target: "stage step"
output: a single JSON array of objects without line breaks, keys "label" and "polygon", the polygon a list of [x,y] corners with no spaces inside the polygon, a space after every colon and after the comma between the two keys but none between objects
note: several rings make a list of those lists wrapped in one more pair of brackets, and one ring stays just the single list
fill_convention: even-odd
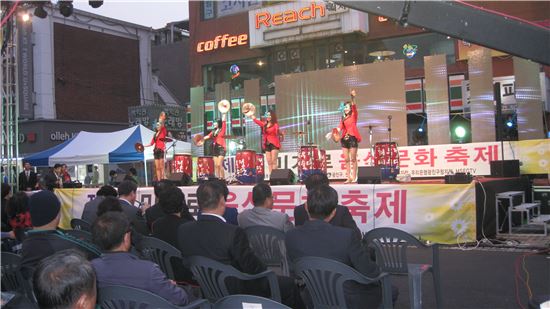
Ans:
[{"label": "stage step", "polygon": [[547,236],[548,234],[548,226],[550,223],[550,215],[539,215],[539,216],[532,219],[531,218],[530,224],[535,225],[543,226],[544,228],[544,236]]}]

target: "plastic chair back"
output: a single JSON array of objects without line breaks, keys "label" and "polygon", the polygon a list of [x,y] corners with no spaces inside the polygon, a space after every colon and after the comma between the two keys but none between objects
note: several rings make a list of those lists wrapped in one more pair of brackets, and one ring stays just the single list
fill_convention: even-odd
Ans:
[{"label": "plastic chair back", "polygon": [[264,226],[252,226],[245,229],[249,240],[250,247],[258,258],[271,269],[284,276],[289,276],[289,264],[287,258],[285,239],[285,235],[283,232],[272,227]]},{"label": "plastic chair back", "polygon": [[349,307],[346,303],[344,288],[345,281],[354,281],[361,284],[370,284],[378,281],[382,282],[383,294],[383,308],[392,308],[392,297],[391,286],[388,275],[384,272],[375,278],[368,278],[355,270],[349,266],[334,260],[317,257],[305,257],[298,259],[295,263],[295,269],[297,276],[303,279],[312,298],[315,308],[345,308]]},{"label": "plastic chair back", "polygon": [[21,265],[22,257],[16,254],[8,252],[1,252],[1,281],[2,291],[9,291],[18,292],[24,295],[32,302],[36,302],[30,281],[25,280],[22,274],[21,269]]},{"label": "plastic chair back", "polygon": [[254,275],[242,273],[233,267],[202,256],[193,256],[188,258],[190,264],[190,268],[197,281],[198,281],[204,296],[210,301],[214,302],[221,298],[230,295],[226,281],[227,278],[235,278],[241,280],[253,280],[261,278],[267,278],[271,292],[271,298],[276,301],[281,301],[279,288],[277,278],[274,272],[269,270]]},{"label": "plastic chair back", "polygon": [[237,295],[232,295],[224,297],[217,301],[212,307],[214,309],[221,309],[232,308],[234,309],[239,308],[243,308],[243,303],[255,305],[257,304],[261,305],[261,308],[272,309],[291,309],[285,305],[267,298],[251,295],[245,295],[239,294]]},{"label": "plastic chair back", "polygon": [[77,230],[81,230],[89,232],[91,232],[91,224],[88,222],[84,220],[76,218],[74,218],[70,221],[71,227],[72,229]]},{"label": "plastic chair back", "polygon": [[98,297],[97,304],[104,309],[129,309],[138,308],[142,309],[149,308],[183,308],[187,309],[198,308],[210,308],[209,303],[205,300],[200,300],[183,307],[175,305],[161,297],[148,291],[124,286],[106,286],[98,289]]},{"label": "plastic chair back", "polygon": [[176,258],[181,261],[183,258],[180,251],[171,245],[157,238],[151,237],[142,237],[144,238],[140,241],[139,248],[143,257],[157,264],[161,269],[167,276],[170,280],[176,280],[175,273],[172,264],[172,258]]}]

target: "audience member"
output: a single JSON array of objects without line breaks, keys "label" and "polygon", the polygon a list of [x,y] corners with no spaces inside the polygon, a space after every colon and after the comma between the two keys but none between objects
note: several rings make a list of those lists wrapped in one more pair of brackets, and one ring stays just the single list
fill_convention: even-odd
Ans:
[{"label": "audience member", "polygon": [[[228,223],[234,225],[238,225],[238,212],[236,208],[228,207],[226,207],[224,212],[222,216],[227,222]],[[226,202],[229,194],[229,190],[225,181],[216,178],[216,179],[209,180],[209,182],[214,182],[216,183],[223,188],[223,193],[224,199]],[[201,212],[199,208],[199,214],[198,212],[197,218],[201,218]]]},{"label": "audience member", "polygon": [[28,202],[29,198],[25,192],[18,192],[10,199],[8,204],[7,213],[9,220],[10,227],[14,230],[32,228],[32,226],[29,209]]},{"label": "audience member", "polygon": [[[330,224],[329,221],[335,216],[338,202],[338,196],[336,191],[328,185],[324,184],[316,187],[308,191],[306,209],[309,215],[309,220],[302,226],[288,232],[286,236],[286,245],[289,258],[293,262],[302,257],[315,256],[335,260],[347,264],[368,277],[374,278],[380,274],[378,266],[370,259],[368,254],[362,247],[359,239],[352,229],[340,227]],[[349,308],[377,308],[381,303],[381,290],[378,284],[361,285],[353,282],[346,282],[344,286],[346,293],[346,301]]]},{"label": "audience member", "polygon": [[163,211],[166,215],[163,217],[158,219],[153,223],[152,230],[153,236],[162,240],[174,246],[177,246],[177,234],[175,233],[180,225],[191,221],[195,221],[189,212],[183,192],[179,188],[172,186],[162,191],[161,196],[160,205]]},{"label": "audience member", "polygon": [[96,276],[91,264],[79,251],[69,249],[58,252],[46,258],[39,262],[33,277],[33,285],[34,293],[40,308],[68,308],[91,309],[95,308],[96,304]]},{"label": "audience member", "polygon": [[71,177],[68,171],[67,165],[66,164],[62,164],[61,167],[61,175],[63,183],[71,183],[72,181]]},{"label": "audience member", "polygon": [[[227,223],[223,216],[225,209],[224,187],[220,181],[207,181],[199,186],[197,193],[197,201],[202,214],[196,222],[190,222],[179,226],[177,233],[178,248],[184,256],[203,256],[234,267],[244,273],[257,274],[266,270],[266,265],[251,251],[246,233],[242,228]],[[251,294],[269,297],[267,280],[256,280],[245,282],[236,281],[229,284],[231,294],[238,293]],[[278,277],[283,303],[294,308],[302,306],[297,289],[292,279],[287,277]]]},{"label": "audience member", "polygon": [[83,213],[81,219],[91,224],[94,222],[97,217],[96,214],[98,210],[98,205],[108,196],[115,197],[119,196],[115,188],[109,185],[103,185],[96,193],[96,197],[92,200],[86,203],[84,207]]},{"label": "audience member", "polygon": [[154,192],[156,200],[155,204],[146,210],[145,215],[147,222],[148,227],[151,229],[153,224],[156,220],[165,216],[165,214],[160,205],[161,195],[162,191],[166,189],[174,186],[173,182],[166,180],[162,180],[154,183]]},{"label": "audience member", "polygon": [[129,180],[135,182],[139,187],[139,180],[137,176],[137,171],[134,167],[130,167],[132,168],[129,168],[128,172],[125,177],[124,180]]},{"label": "audience member", "polygon": [[123,210],[117,197],[111,196],[106,196],[97,207],[96,218],[95,220],[89,223],[93,224],[97,218],[98,217],[99,217],[105,213],[111,211],[119,212],[123,212]]},{"label": "audience member", "polygon": [[55,164],[53,168],[44,176],[44,180],[45,186],[48,190],[52,191],[56,188],[61,188],[63,183],[62,176],[62,165],[60,164]]},{"label": "audience member", "polygon": [[271,187],[264,183],[260,183],[255,185],[252,191],[252,195],[254,208],[245,210],[238,215],[238,223],[242,228],[246,228],[250,226],[255,226],[259,225],[264,226],[269,226],[285,232],[295,227],[290,220],[288,215],[278,211],[273,211],[273,197]]},{"label": "audience member", "polygon": [[57,197],[51,191],[43,190],[32,195],[29,199],[29,207],[31,219],[34,229],[27,232],[27,236],[23,242],[22,247],[22,263],[21,267],[25,277],[29,278],[38,262],[44,258],[49,256],[61,250],[75,248],[84,252],[90,259],[99,256],[101,253],[92,245],[64,233],[57,229],[60,219],[60,203]]},{"label": "audience member", "polygon": [[109,175],[109,185],[116,187],[119,184],[117,180],[118,175],[116,171],[114,170],[110,170]]},{"label": "audience member", "polygon": [[158,265],[146,260],[141,260],[136,256],[128,252],[131,246],[131,234],[130,223],[124,214],[117,212],[107,212],[98,218],[94,223],[92,227],[92,235],[94,242],[105,252],[102,256],[92,261],[92,264],[96,272],[98,285],[99,288],[111,285],[119,285],[128,286],[149,291],[171,302],[176,305],[185,305],[188,301],[188,297],[185,291],[178,287],[175,283],[168,280]]},{"label": "audience member", "polygon": [[31,169],[31,165],[29,162],[25,162],[24,165],[24,169],[19,175],[19,191],[31,191],[36,189],[37,187],[38,180],[37,179],[37,174],[33,171]]},{"label": "audience member", "polygon": [[11,227],[9,223],[9,219],[7,213],[8,204],[10,199],[12,195],[12,190],[10,185],[6,183],[2,183],[1,186],[1,231],[3,232],[7,232],[11,231]]},{"label": "audience member", "polygon": [[137,184],[132,181],[127,180],[120,183],[118,187],[118,191],[120,204],[125,214],[132,224],[133,228],[138,232],[144,235],[149,235],[150,230],[146,223],[145,219],[143,215],[149,206],[147,203],[140,204],[139,208],[135,206],[137,197]]},{"label": "audience member", "polygon": [[[353,230],[357,237],[361,238],[361,233],[349,210],[346,206],[341,205],[337,205],[336,209],[336,213],[330,221],[329,223],[336,226],[344,227],[349,228]],[[307,177],[305,181],[305,185],[308,192],[318,186],[323,185],[329,185],[329,180],[326,174],[313,174]],[[294,208],[294,215],[296,227],[302,225],[309,219],[307,211],[305,209],[305,203]]]}]

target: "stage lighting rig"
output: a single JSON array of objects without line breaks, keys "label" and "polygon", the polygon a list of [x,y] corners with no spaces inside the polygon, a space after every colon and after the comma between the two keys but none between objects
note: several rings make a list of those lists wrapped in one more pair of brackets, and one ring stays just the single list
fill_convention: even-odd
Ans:
[{"label": "stage lighting rig", "polygon": [[410,10],[410,0],[409,2],[408,0],[404,2],[403,8],[400,16],[398,22],[402,27],[408,27],[408,17]]},{"label": "stage lighting rig", "polygon": [[48,14],[44,7],[47,4],[51,2],[49,1],[38,1],[36,2],[35,3],[36,7],[34,11],[34,16],[35,16],[42,19],[46,18]]},{"label": "stage lighting rig", "polygon": [[72,5],[73,0],[59,0],[58,3],[60,12],[64,17],[68,17],[72,15],[73,11],[73,3]]}]

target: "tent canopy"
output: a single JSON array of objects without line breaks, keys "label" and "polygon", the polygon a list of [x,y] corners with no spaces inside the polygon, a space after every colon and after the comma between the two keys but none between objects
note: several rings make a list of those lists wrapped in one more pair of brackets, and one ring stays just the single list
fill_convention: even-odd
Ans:
[{"label": "tent canopy", "polygon": [[[115,163],[134,162],[153,159],[153,147],[146,147],[143,153],[137,152],[134,147],[135,143],[150,144],[154,134],[153,131],[141,125],[137,125],[123,130],[105,133],[97,133],[82,131],[78,133],[75,137],[59,145],[27,157],[23,160],[35,166],[52,166],[57,163],[72,165],[85,164],[102,164]],[[173,140],[175,141],[166,143],[167,149],[174,147],[167,152],[167,156],[171,157],[173,153],[191,153],[191,143]]]}]

